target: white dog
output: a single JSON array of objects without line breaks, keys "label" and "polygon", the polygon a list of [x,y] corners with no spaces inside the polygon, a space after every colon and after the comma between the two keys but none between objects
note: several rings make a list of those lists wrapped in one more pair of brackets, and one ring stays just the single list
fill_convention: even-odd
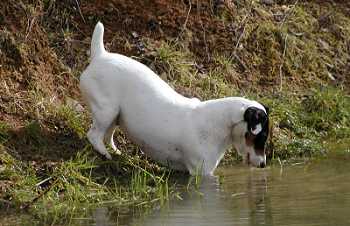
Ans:
[{"label": "white dog", "polygon": [[111,148],[120,153],[113,141],[113,133],[118,124],[128,135],[131,140],[140,146],[145,153],[155,160],[177,170],[187,170],[191,175],[195,174],[212,175],[229,145],[233,144],[235,148],[247,162],[259,167],[264,167],[266,163],[266,157],[264,148],[268,133],[268,117],[266,109],[257,102],[238,97],[233,97],[211,100],[202,102],[196,98],[190,99],[179,94],[145,65],[125,56],[108,52],[104,49],[103,40],[104,26],[99,22],[94,29],[91,44],[91,62],[80,78],[80,86],[82,93],[90,108],[92,114],[93,122],[87,136],[94,148],[108,159],[112,159],[105,146],[105,142],[110,142]]}]

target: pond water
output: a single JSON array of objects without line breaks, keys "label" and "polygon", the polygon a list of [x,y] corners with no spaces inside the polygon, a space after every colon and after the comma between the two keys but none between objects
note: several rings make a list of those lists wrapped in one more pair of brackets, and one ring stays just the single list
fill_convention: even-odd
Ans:
[{"label": "pond water", "polygon": [[[176,226],[228,225],[241,226],[256,226],[260,225],[277,226],[350,226],[350,162],[348,157],[340,156],[336,158],[307,162],[298,162],[282,167],[278,165],[270,166],[264,169],[255,169],[240,165],[216,169],[217,178],[202,179],[198,190],[194,189],[190,192],[186,191],[181,192],[182,200],[172,200],[162,206],[140,211],[140,208],[135,208],[108,206],[89,210],[91,216],[87,218],[74,218],[70,220],[70,225],[95,225],[99,226],[118,225],[143,226],[159,226],[163,225]],[[15,225],[5,223],[0,221],[0,225]]]},{"label": "pond water", "polygon": [[255,226],[259,225],[278,226],[284,225],[289,226],[299,225],[307,226],[315,225],[350,226],[350,165],[349,161],[338,159],[336,160],[322,160],[310,163],[301,162],[282,167],[278,165],[262,169],[251,169],[244,166],[235,166],[227,168],[221,168],[216,171],[218,178],[203,179],[198,191],[182,193],[182,200],[171,201],[163,207],[154,209],[145,213],[119,210],[116,217],[115,209],[111,215],[110,208],[99,208],[94,211],[93,221],[89,220],[90,225],[150,225],[154,226],[163,225],[220,225]]}]

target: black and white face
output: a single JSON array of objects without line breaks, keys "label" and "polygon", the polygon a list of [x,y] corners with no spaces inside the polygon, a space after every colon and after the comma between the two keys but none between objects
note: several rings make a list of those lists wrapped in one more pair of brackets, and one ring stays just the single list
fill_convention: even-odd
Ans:
[{"label": "black and white face", "polygon": [[249,107],[244,111],[243,121],[240,122],[233,127],[232,133],[235,147],[238,152],[248,164],[258,167],[265,168],[266,164],[265,144],[267,140],[269,132],[269,126],[268,109],[264,110],[257,107]]}]

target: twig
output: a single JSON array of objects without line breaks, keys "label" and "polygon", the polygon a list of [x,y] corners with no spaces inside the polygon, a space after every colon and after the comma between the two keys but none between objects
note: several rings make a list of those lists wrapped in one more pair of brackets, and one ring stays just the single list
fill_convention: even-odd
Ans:
[{"label": "twig", "polygon": [[277,158],[279,159],[277,159],[279,163],[281,168],[283,167],[283,165],[279,157]]},{"label": "twig", "polygon": [[188,10],[186,18],[181,30],[179,34],[175,40],[175,42],[177,42],[180,36],[181,36],[185,29],[186,29],[189,16],[190,12],[191,12],[192,6],[191,0],[189,0],[189,10]]},{"label": "twig", "polygon": [[279,171],[280,175],[281,177],[283,173],[283,164],[278,156],[278,161],[280,165],[280,173]]},{"label": "twig", "polygon": [[30,34],[34,23],[36,18],[34,17],[30,19],[27,19],[28,22],[27,23],[26,33],[25,40],[27,40],[29,36],[29,34]]},{"label": "twig", "polygon": [[84,23],[86,23],[86,22],[83,15],[81,10],[80,7],[78,0],[75,0],[76,5],[78,9],[80,15]]},{"label": "twig", "polygon": [[241,40],[245,32],[246,27],[246,23],[243,27],[243,30],[240,35],[235,46],[234,52],[235,51],[238,49],[238,48]]},{"label": "twig", "polygon": [[209,63],[210,60],[210,56],[209,49],[207,44],[206,35],[205,28],[204,28],[202,20],[199,22],[201,22],[201,26],[203,31],[203,36],[205,48],[207,55],[207,59]]},{"label": "twig", "polygon": [[48,188],[33,199],[30,201],[26,203],[21,206],[21,209],[27,209],[32,205],[39,199],[49,192],[57,183],[58,181],[58,177],[50,186],[49,188]]},{"label": "twig", "polygon": [[281,93],[283,86],[283,81],[282,68],[284,64],[285,60],[286,51],[287,47],[287,43],[288,35],[287,33],[284,40],[284,47],[282,61],[279,68],[280,80],[280,90],[279,90]]},{"label": "twig", "polygon": [[49,177],[41,181],[35,185],[37,187],[43,184],[52,179],[52,177]]},{"label": "twig", "polygon": [[240,35],[235,46],[234,52],[235,50],[235,53],[238,48],[241,40],[245,32],[246,27],[246,23],[245,22],[248,17],[248,14],[246,14],[242,21],[242,25],[244,22],[243,29],[243,30]]},{"label": "twig", "polygon": [[[282,62],[279,68],[280,80],[280,92],[282,91],[283,85],[282,68],[285,61],[285,57],[287,45],[288,34],[287,33],[285,37],[284,44],[283,57]],[[284,17],[279,27],[282,28],[282,27],[287,19],[288,16],[293,13],[293,12],[295,8],[298,3],[299,0],[296,0],[292,7],[289,11]]]}]

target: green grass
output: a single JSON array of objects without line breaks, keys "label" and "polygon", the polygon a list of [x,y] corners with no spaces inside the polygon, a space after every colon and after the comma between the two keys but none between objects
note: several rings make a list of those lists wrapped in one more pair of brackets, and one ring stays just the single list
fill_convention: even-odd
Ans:
[{"label": "green grass", "polygon": [[271,151],[270,156],[273,158],[279,158],[283,159],[303,157],[316,157],[326,155],[329,150],[327,143],[335,139],[343,139],[349,136],[350,123],[349,119],[350,105],[350,100],[348,95],[340,89],[329,86],[320,86],[315,88],[304,94],[297,94],[285,96],[267,97],[262,98],[263,102],[270,106],[273,131],[273,136],[270,144]]},{"label": "green grass", "polygon": [[326,131],[337,133],[337,130],[350,126],[350,98],[342,91],[333,87],[322,87],[318,89],[314,88],[308,95],[306,95],[302,101],[302,109],[305,113],[303,118],[303,122],[311,127],[315,128],[316,132],[322,132]]},{"label": "green grass", "polygon": [[[67,225],[73,218],[89,216],[91,209],[101,206],[137,206],[141,208],[150,207],[156,204],[162,205],[172,198],[179,196],[175,189],[176,181],[169,183],[172,172],[160,167],[138,154],[138,147],[126,141],[120,130],[116,139],[123,151],[121,156],[113,154],[114,161],[103,161],[99,159],[85,137],[89,122],[87,112],[78,112],[68,105],[56,106],[55,104],[45,103],[45,112],[41,112],[51,121],[45,128],[40,120],[30,120],[20,129],[13,128],[4,122],[0,122],[0,187],[1,191],[0,198],[0,209],[15,212],[29,213],[37,223],[43,225],[52,224]],[[60,135],[55,135],[58,130]],[[17,141],[17,137],[22,137]]]},{"label": "green grass", "polygon": [[0,157],[2,165],[0,173],[0,180],[9,182],[5,187],[5,192],[0,194],[0,207],[7,204],[1,200],[11,200],[11,207],[18,210],[23,209],[27,210],[36,219],[43,221],[43,225],[48,224],[67,224],[69,220],[77,216],[82,217],[88,214],[91,208],[95,208],[98,206],[129,206],[150,207],[156,203],[162,205],[168,200],[176,195],[173,185],[168,183],[171,172],[164,170],[158,172],[145,170],[144,165],[139,165],[138,161],[133,161],[132,156],[115,156],[118,160],[110,162],[102,161],[95,157],[90,147],[78,152],[75,157],[67,161],[43,165],[38,169],[35,162],[24,162],[16,159],[5,151],[1,152]]}]

